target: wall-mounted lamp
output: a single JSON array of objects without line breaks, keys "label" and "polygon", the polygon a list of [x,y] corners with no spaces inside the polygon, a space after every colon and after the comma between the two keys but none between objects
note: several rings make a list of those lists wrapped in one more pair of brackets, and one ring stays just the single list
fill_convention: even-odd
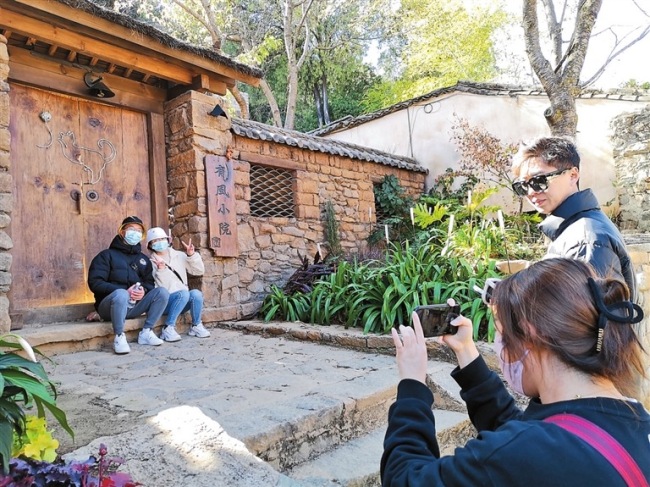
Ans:
[{"label": "wall-mounted lamp", "polygon": [[115,93],[111,90],[107,86],[103,81],[103,77],[97,77],[93,78],[93,73],[86,73],[84,76],[84,81],[89,89],[88,93],[92,96],[100,98],[110,98],[115,96]]}]

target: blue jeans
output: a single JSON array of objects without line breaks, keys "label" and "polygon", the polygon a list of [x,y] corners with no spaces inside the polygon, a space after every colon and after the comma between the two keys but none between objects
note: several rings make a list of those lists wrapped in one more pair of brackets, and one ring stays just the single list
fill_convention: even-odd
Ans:
[{"label": "blue jeans", "polygon": [[201,322],[201,315],[203,304],[203,296],[201,291],[194,289],[189,291],[178,291],[170,294],[168,303],[163,315],[168,315],[163,325],[168,326],[175,326],[178,317],[189,310],[193,327]]},{"label": "blue jeans", "polygon": [[114,291],[100,302],[97,310],[101,318],[112,322],[114,333],[117,335],[124,333],[124,324],[126,319],[134,318],[146,313],[146,318],[143,328],[153,328],[156,323],[161,317],[169,299],[169,292],[164,288],[156,288],[146,293],[143,298],[130,308],[128,307],[129,295],[127,289],[119,289]]}]

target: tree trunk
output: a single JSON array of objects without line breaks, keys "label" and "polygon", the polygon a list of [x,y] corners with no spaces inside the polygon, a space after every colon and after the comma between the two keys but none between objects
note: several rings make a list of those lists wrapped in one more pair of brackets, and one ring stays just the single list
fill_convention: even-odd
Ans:
[{"label": "tree trunk", "polygon": [[523,0],[523,22],[526,51],[532,67],[539,79],[549,98],[551,106],[543,112],[552,135],[562,135],[575,137],[578,119],[576,111],[575,99],[580,93],[579,79],[586,55],[591,33],[603,0],[581,0],[577,11],[574,31],[571,37],[571,41],[558,65],[554,69],[544,56],[541,49],[536,0]]},{"label": "tree trunk", "polygon": [[285,117],[285,121],[284,128],[289,129],[294,129],[295,111],[297,99],[298,81],[298,68],[295,64],[289,63],[288,70],[288,76],[287,109]]},{"label": "tree trunk", "polygon": [[230,91],[237,103],[240,108],[241,114],[241,118],[245,119],[249,119],[250,115],[248,107],[248,103],[238,88],[236,84],[230,89]]},{"label": "tree trunk", "polygon": [[323,110],[323,115],[324,125],[328,125],[331,121],[331,117],[330,117],[328,105],[329,105],[328,100],[328,88],[327,79],[324,73],[321,82],[321,90]]},{"label": "tree trunk", "polygon": [[271,109],[271,113],[273,120],[275,126],[279,127],[283,127],[280,110],[277,102],[270,87],[264,78],[260,80],[260,86],[268,102]]},{"label": "tree trunk", "polygon": [[325,125],[324,121],[324,117],[321,99],[320,84],[316,82],[313,86],[313,92],[316,109],[319,127],[323,127]]}]

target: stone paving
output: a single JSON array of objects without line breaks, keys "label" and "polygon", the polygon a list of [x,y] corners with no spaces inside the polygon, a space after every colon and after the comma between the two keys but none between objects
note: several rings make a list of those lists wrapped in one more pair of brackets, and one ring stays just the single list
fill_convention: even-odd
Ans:
[{"label": "stone paving", "polygon": [[[302,329],[315,333],[315,329],[293,324],[286,336],[267,336],[213,327],[211,338],[201,339],[184,336],[181,341],[156,347],[143,346],[131,342],[131,354],[118,356],[107,350],[58,355],[46,366],[51,378],[59,384],[59,405],[67,414],[77,436],[74,443],[57,429],[57,436],[62,442],[61,451],[70,452],[68,456],[83,458],[96,450],[100,442],[107,444],[110,454],[124,457],[127,461],[125,468],[135,479],[148,486],[287,486],[299,484],[276,471],[273,453],[266,463],[256,456],[256,445],[295,435],[299,424],[316,421],[324,414],[345,415],[362,401],[383,401],[380,413],[384,421],[385,409],[392,400],[397,379],[394,356],[387,354],[365,352],[287,338]],[[366,340],[361,333],[344,330],[337,335]],[[239,327],[260,327],[239,323]],[[322,335],[316,341],[328,341]],[[330,331],[323,333],[331,338]]]}]

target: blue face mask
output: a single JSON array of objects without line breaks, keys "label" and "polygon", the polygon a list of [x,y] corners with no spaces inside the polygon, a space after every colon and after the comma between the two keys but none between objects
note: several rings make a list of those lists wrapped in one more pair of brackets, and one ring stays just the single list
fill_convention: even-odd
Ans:
[{"label": "blue face mask", "polygon": [[169,246],[168,242],[165,240],[160,240],[162,241],[158,241],[151,244],[151,247],[154,251],[159,252],[166,250]]},{"label": "blue face mask", "polygon": [[125,233],[124,238],[125,242],[129,245],[135,245],[139,243],[142,239],[142,232],[141,232],[134,230],[127,230]]}]

